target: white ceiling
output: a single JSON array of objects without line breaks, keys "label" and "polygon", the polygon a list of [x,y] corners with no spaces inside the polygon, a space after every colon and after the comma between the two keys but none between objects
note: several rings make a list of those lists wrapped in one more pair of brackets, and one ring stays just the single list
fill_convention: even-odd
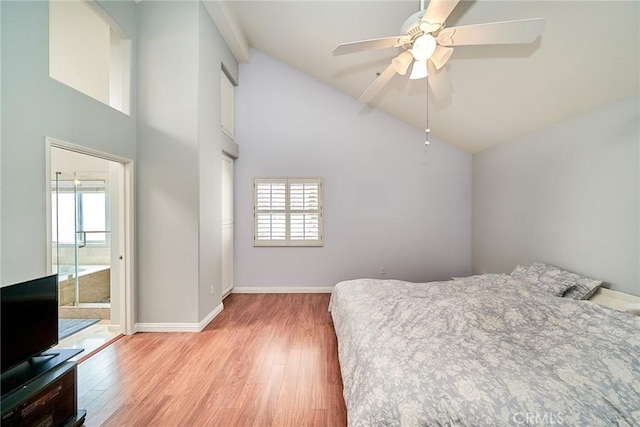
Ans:
[{"label": "white ceiling", "polygon": [[[540,17],[546,19],[546,28],[541,38],[529,45],[466,46],[457,48],[447,66],[454,93],[448,102],[438,103],[430,96],[429,123],[433,135],[472,153],[512,139],[619,98],[639,91],[640,72],[639,67],[640,46],[639,1],[461,1],[447,21],[448,26]],[[231,20],[237,22],[236,37],[245,38],[249,45],[290,66],[308,74],[357,99],[400,50],[395,48],[335,57],[330,53],[336,45],[342,42],[397,35],[404,20],[419,9],[419,1],[281,1],[225,1],[223,7]],[[410,81],[407,76],[397,76],[373,101],[374,106],[420,129],[426,126],[426,80]]]}]

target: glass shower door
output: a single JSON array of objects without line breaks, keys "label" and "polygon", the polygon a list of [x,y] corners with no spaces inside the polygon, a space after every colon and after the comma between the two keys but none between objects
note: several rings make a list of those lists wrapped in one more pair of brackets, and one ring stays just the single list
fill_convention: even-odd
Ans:
[{"label": "glass shower door", "polygon": [[78,306],[82,304],[106,304],[110,302],[110,251],[108,203],[108,182],[104,173],[92,172],[76,172],[72,174],[56,172],[52,185],[52,212],[53,272],[59,274],[59,301],[61,306]]},{"label": "glass shower door", "polygon": [[108,180],[104,173],[92,172],[78,172],[76,182],[78,193],[77,233],[78,239],[78,300],[80,304],[110,304],[110,266],[111,260],[109,202]]},{"label": "glass shower door", "polygon": [[55,178],[52,182],[51,204],[52,208],[52,236],[53,248],[52,272],[58,274],[59,286],[59,306],[75,306],[78,300],[78,290],[76,282],[78,267],[78,248],[77,219],[77,191],[73,175],[66,174],[61,172],[55,172]]}]

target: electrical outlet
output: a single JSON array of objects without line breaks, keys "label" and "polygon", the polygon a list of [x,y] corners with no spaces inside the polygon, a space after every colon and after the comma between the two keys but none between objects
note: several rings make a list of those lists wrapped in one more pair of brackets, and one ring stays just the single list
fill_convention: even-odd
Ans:
[{"label": "electrical outlet", "polygon": [[379,272],[379,274],[383,276],[386,275],[386,268],[384,267],[380,267]]},{"label": "electrical outlet", "polygon": [[214,285],[211,285],[210,288],[210,295],[213,295],[214,293]]}]

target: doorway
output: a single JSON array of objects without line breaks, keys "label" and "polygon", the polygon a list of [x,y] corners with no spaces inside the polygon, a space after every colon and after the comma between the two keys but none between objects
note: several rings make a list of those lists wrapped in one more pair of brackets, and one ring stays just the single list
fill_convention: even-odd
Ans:
[{"label": "doorway", "polygon": [[[132,179],[132,165],[121,159],[68,143],[47,138],[47,171],[49,194],[47,202],[48,248],[48,266],[50,273],[58,273],[59,289],[59,340],[69,341],[75,334],[86,336],[89,331],[104,331],[104,337],[111,338],[122,333],[133,333],[132,293],[130,287],[131,270],[127,264],[132,261],[132,220]],[[98,337],[92,336],[89,341],[100,341]]]},{"label": "doorway", "polygon": [[234,261],[233,253],[234,249],[233,243],[234,239],[234,212],[233,208],[234,174],[233,170],[234,162],[233,158],[223,153],[221,159],[222,189],[221,187],[222,201],[222,261],[221,268],[222,290],[222,299],[230,294],[233,288],[233,283],[234,279],[233,275]]}]

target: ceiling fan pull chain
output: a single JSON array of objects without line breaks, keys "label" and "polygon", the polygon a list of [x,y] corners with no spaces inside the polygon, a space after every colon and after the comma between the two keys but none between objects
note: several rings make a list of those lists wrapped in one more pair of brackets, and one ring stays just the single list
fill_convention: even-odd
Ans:
[{"label": "ceiling fan pull chain", "polygon": [[425,142],[425,146],[429,146],[430,142],[429,141],[430,128],[429,127],[429,87],[428,80],[431,76],[427,76],[426,81],[427,79],[427,98],[426,96],[427,101],[426,110],[426,117]]}]

